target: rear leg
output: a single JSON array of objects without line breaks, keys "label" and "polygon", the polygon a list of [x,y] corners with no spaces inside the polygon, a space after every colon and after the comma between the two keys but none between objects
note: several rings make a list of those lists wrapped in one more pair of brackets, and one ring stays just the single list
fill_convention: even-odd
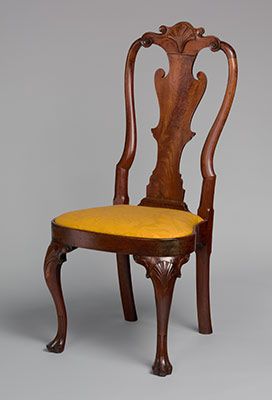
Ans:
[{"label": "rear leg", "polygon": [[137,321],[137,315],[135,305],[132,285],[131,274],[130,268],[129,255],[121,254],[117,254],[117,263],[119,283],[121,298],[125,320],[130,321]]},{"label": "rear leg", "polygon": [[210,305],[210,284],[209,280],[210,261],[210,252],[207,245],[206,245],[196,250],[196,275],[197,297],[197,308],[198,318],[199,332],[203,334],[212,334],[212,327]]}]

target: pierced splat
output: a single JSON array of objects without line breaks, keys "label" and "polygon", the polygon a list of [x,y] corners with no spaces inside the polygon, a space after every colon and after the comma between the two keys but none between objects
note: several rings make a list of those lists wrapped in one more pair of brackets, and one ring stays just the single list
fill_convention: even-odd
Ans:
[{"label": "pierced splat", "polygon": [[158,146],[158,156],[156,165],[147,188],[146,197],[141,201],[141,205],[146,205],[175,208],[186,210],[187,206],[184,202],[184,194],[183,183],[179,169],[182,152],[186,144],[195,135],[191,130],[191,121],[199,103],[206,89],[207,79],[203,72],[199,72],[196,79],[193,75],[193,66],[199,50],[204,47],[213,46],[214,50],[220,47],[219,40],[212,36],[203,37],[204,29],[195,29],[189,23],[181,22],[170,28],[164,26],[160,27],[161,34],[153,33],[147,33],[142,36],[141,43],[144,47],[148,47],[152,44],[158,45],[166,51],[169,62],[169,71],[166,76],[164,69],[158,69],[155,74],[155,86],[158,98],[160,110],[160,118],[157,127],[151,130]]}]

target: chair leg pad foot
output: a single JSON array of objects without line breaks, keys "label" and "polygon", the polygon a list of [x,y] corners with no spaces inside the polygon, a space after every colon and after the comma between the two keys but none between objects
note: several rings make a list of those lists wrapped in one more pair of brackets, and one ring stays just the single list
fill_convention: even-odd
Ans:
[{"label": "chair leg pad foot", "polygon": [[152,371],[154,375],[157,375],[163,377],[172,373],[172,366],[170,362],[165,360],[166,359],[157,359],[154,363],[152,367]]},{"label": "chair leg pad foot", "polygon": [[56,353],[62,353],[64,351],[65,343],[64,339],[62,338],[57,338],[55,339],[49,343],[48,343],[46,347],[49,352]]}]

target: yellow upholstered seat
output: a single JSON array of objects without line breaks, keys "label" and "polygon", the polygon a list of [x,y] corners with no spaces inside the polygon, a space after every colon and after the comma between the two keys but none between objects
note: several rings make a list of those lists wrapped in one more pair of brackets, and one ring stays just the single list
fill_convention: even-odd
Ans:
[{"label": "yellow upholstered seat", "polygon": [[189,212],[171,209],[128,205],[114,205],[109,206],[79,210],[66,213],[55,218],[54,222],[58,225],[69,228],[99,233],[142,238],[158,238],[165,239],[183,237],[192,234],[195,226],[202,221],[202,218]]}]

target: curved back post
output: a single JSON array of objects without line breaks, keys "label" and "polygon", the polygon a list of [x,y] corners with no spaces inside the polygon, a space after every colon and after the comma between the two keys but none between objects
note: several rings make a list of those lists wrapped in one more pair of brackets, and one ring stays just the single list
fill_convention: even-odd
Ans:
[{"label": "curved back post", "polygon": [[126,62],[124,83],[125,99],[126,123],[126,132],[124,149],[120,160],[116,166],[115,189],[114,204],[129,204],[128,187],[128,173],[135,157],[137,142],[137,133],[135,109],[134,92],[134,72],[136,56],[141,46],[141,40],[137,39],[131,46],[128,53]]},{"label": "curved back post", "polygon": [[236,53],[230,45],[221,41],[220,44],[220,48],[226,55],[228,63],[228,80],[226,89],[222,104],[214,122],[205,141],[201,155],[201,170],[203,179],[202,188],[198,213],[203,219],[213,219],[213,205],[216,177],[213,160],[214,158],[215,149],[228,116],[232,105],[237,85],[238,69]]}]

